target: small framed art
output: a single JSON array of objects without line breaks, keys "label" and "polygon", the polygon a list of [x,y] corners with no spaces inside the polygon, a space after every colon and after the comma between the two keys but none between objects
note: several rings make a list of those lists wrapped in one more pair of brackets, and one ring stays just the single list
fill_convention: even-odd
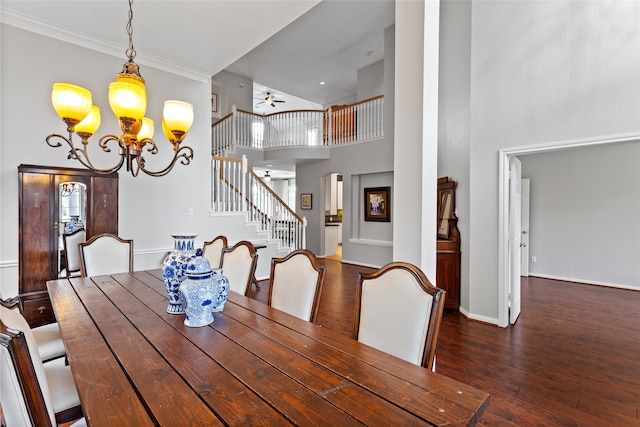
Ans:
[{"label": "small framed art", "polygon": [[364,201],[365,221],[369,221],[390,222],[390,187],[378,187],[374,188],[364,188]]},{"label": "small framed art", "polygon": [[312,194],[308,193],[304,193],[306,194],[301,194],[301,209],[309,210],[312,209]]}]

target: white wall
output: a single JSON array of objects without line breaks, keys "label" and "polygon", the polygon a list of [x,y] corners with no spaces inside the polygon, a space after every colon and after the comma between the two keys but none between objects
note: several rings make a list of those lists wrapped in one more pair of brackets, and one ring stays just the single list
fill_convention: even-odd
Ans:
[{"label": "white wall", "polygon": [[[499,149],[567,143],[571,141],[640,133],[640,98],[637,91],[640,86],[640,2],[597,2],[481,1],[472,3],[471,37],[473,41],[471,56],[470,199],[469,212],[460,212],[461,216],[470,216],[468,239],[470,243],[469,276],[469,304],[466,308],[472,316],[498,323],[498,153]],[[454,21],[448,21],[442,25],[459,25]]]},{"label": "white wall", "polygon": [[[304,162],[296,165],[296,183],[298,195],[304,193],[312,193],[312,210],[302,210],[297,205],[297,214],[307,218],[307,247],[315,253],[324,254],[324,236],[325,194],[324,175],[336,172],[343,176],[343,237],[342,258],[344,262],[377,267],[384,265],[392,260],[392,237],[389,233],[382,232],[375,242],[367,241],[373,237],[370,230],[367,239],[359,237],[359,226],[361,222],[363,196],[360,183],[360,177],[365,177],[368,183],[375,182],[376,186],[393,186],[392,173],[392,157],[393,143],[386,138],[381,140],[362,143],[349,144],[331,149],[331,159],[324,161]],[[383,223],[382,229],[389,229],[391,223]],[[394,193],[392,189],[391,197],[393,201]],[[377,176],[374,180],[371,174]],[[392,208],[392,221],[394,213]]]},{"label": "white wall", "polygon": [[640,289],[640,269],[637,264],[640,259],[640,163],[640,142],[635,142],[597,146],[547,153],[518,156],[522,162],[522,177],[531,179],[530,214],[530,255],[536,257],[537,263],[530,263],[530,274],[559,279],[601,284],[619,287]]},{"label": "white wall", "polygon": [[384,59],[366,67],[359,69],[357,75],[357,101],[362,101],[384,94]]},{"label": "white wall", "polygon": [[242,76],[224,70],[212,77],[212,81],[222,85],[222,92],[224,96],[223,102],[222,117],[230,113],[234,104],[236,105],[237,109],[241,109],[249,112],[253,111],[253,80],[249,78]]},{"label": "white wall", "polygon": [[[443,23],[440,30],[440,57],[438,139],[438,154],[437,171],[438,177],[448,176],[457,183],[455,199],[458,219],[458,227],[461,237],[461,257],[460,302],[463,307],[469,306],[469,211],[470,119],[471,115],[470,108],[471,16],[471,1],[467,0],[441,2],[441,19]],[[456,23],[456,25],[445,25],[449,23]]]},{"label": "white wall", "polygon": [[[17,294],[18,220],[18,164],[30,164],[81,167],[78,162],[67,159],[67,148],[49,148],[43,141],[51,133],[65,133],[65,125],[57,116],[50,102],[51,86],[56,81],[72,82],[93,91],[94,102],[101,107],[103,122],[98,134],[119,133],[107,101],[108,85],[120,71],[126,58],[118,58],[18,29],[2,23],[1,44],[2,57],[1,92],[0,174],[1,186],[1,276],[0,291],[3,298]],[[165,252],[172,248],[173,241],[169,233],[188,231],[199,233],[196,243],[201,243],[225,231],[217,228],[209,214],[210,196],[210,82],[195,81],[139,64],[148,89],[148,116],[156,120],[156,138],[160,152],[157,156],[146,155],[147,167],[161,169],[168,161],[168,157],[172,152],[159,127],[163,100],[178,99],[194,104],[195,119],[185,143],[194,149],[195,157],[189,166],[177,165],[169,175],[159,178],[153,178],[142,174],[136,178],[121,170],[119,177],[119,230],[122,237],[134,239],[135,268],[139,269],[159,266]],[[194,216],[188,216],[188,207],[194,208]],[[92,152],[98,153],[99,148],[93,145]],[[108,166],[103,158],[99,166]],[[112,153],[109,160],[117,157]]]}]

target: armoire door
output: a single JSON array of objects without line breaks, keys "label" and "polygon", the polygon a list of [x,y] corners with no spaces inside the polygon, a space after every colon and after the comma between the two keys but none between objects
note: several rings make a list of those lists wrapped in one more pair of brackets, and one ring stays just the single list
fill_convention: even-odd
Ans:
[{"label": "armoire door", "polygon": [[19,195],[19,293],[28,293],[43,290],[43,283],[57,276],[57,228],[55,212],[55,197],[51,197],[55,176],[50,174],[21,172]]},{"label": "armoire door", "polygon": [[[55,320],[46,289],[46,281],[61,277],[63,267],[62,236],[65,231],[65,225],[71,223],[74,216],[79,217],[86,231],[87,238],[100,233],[118,233],[118,174],[101,175],[89,170],[30,165],[20,165],[18,169],[19,177],[19,291],[22,312],[32,328]],[[76,204],[69,205],[70,193],[81,191]]]}]

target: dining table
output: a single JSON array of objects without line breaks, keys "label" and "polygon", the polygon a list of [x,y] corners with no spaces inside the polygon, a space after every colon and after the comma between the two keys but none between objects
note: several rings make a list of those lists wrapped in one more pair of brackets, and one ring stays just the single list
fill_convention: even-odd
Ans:
[{"label": "dining table", "polygon": [[184,324],[185,315],[171,314],[166,311],[168,297],[160,269],[100,276],[67,278],[48,281],[47,286],[87,424],[91,426],[215,426],[219,425],[374,426],[473,426],[489,403],[489,395],[485,392],[378,350],[324,327],[297,318],[257,300],[231,292],[222,311],[214,313],[214,322],[204,327],[189,327]]}]

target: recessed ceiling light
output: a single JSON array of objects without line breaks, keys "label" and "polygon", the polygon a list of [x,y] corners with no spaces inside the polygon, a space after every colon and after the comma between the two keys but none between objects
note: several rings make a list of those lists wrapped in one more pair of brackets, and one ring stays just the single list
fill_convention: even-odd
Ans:
[{"label": "recessed ceiling light", "polygon": [[326,82],[322,81],[321,80],[320,85],[325,85],[325,83]]}]

